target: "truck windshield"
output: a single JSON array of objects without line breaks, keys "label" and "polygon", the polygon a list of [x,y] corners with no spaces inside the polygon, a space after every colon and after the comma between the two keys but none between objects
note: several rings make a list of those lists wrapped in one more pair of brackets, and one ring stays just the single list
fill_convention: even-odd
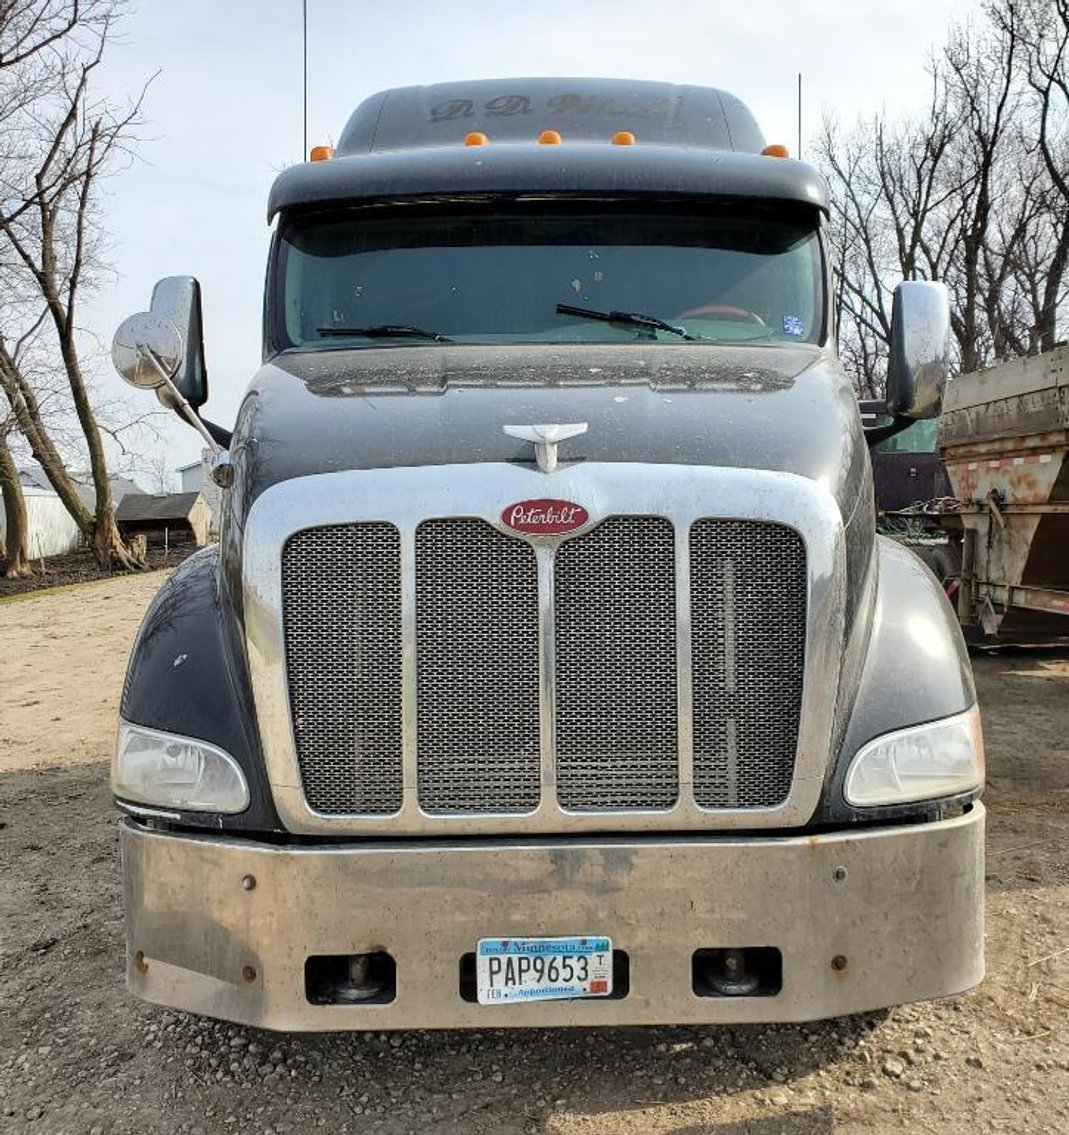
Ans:
[{"label": "truck windshield", "polygon": [[824,315],[822,260],[814,221],[772,219],[766,214],[690,214],[674,209],[639,213],[591,207],[562,210],[531,201],[526,209],[434,212],[426,210],[360,211],[289,219],[282,225],[274,280],[274,345],[280,349],[320,346],[368,347],[508,343],[813,343],[821,340]]}]

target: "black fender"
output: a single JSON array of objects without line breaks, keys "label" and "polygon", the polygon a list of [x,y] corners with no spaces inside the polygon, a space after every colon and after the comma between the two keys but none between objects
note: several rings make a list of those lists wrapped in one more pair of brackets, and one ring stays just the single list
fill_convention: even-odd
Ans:
[{"label": "black fender", "polygon": [[[950,805],[968,802],[980,794],[978,790],[938,802],[858,809],[847,804],[842,791],[851,760],[865,744],[882,734],[961,713],[975,705],[976,695],[969,656],[956,615],[937,579],[914,552],[886,537],[876,537],[875,593],[869,620],[859,620],[854,633],[867,636],[867,642],[848,644],[845,654],[846,665],[861,664],[852,704],[840,733],[836,759],[831,763],[814,823],[827,824],[933,817]],[[844,689],[850,685],[849,674],[842,674]]]},{"label": "black fender", "polygon": [[129,659],[120,708],[121,717],[130,723],[210,742],[229,753],[245,773],[251,801],[244,813],[227,816],[195,812],[181,813],[181,825],[266,832],[283,830],[273,804],[256,727],[256,715],[237,617],[220,586],[218,546],[201,549],[182,563],[159,590],[144,616]]}]

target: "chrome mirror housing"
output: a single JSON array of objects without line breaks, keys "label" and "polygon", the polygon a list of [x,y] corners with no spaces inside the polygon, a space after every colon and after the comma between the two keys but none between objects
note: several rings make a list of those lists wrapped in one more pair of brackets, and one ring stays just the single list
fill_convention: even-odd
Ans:
[{"label": "chrome mirror housing", "polygon": [[950,316],[948,291],[945,284],[925,281],[907,281],[899,284],[894,293],[890,353],[887,376],[887,410],[894,417],[912,419],[933,418],[939,415],[948,371],[949,357]]},{"label": "chrome mirror housing", "polygon": [[[182,374],[187,344],[171,319],[155,311],[137,313],[124,320],[114,335],[112,346],[112,359],[117,371],[126,382],[138,388],[155,390],[158,399],[165,406],[176,411],[201,434],[220,466],[229,466],[229,458],[220,460],[224,452],[198,415],[178,384]],[[228,485],[233,475],[231,470],[213,478],[222,485],[221,475]]]},{"label": "chrome mirror housing", "polygon": [[171,376],[177,389],[193,407],[199,409],[208,399],[207,373],[204,355],[200,281],[191,276],[172,276],[159,280],[153,290],[150,307],[152,313],[168,319],[179,331],[183,345],[176,370]]},{"label": "chrome mirror housing", "polygon": [[159,390],[178,371],[183,351],[182,338],[176,326],[167,318],[152,312],[141,312],[128,317],[118,328],[113,338],[112,349],[113,364],[124,381],[137,388]]}]

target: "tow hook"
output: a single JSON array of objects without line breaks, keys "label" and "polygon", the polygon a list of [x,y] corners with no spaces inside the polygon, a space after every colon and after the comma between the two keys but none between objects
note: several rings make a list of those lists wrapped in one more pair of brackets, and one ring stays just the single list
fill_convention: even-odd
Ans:
[{"label": "tow hook", "polygon": [[725,949],[722,953],[719,965],[715,964],[711,965],[708,974],[708,981],[715,991],[722,996],[745,996],[753,994],[759,986],[759,978],[757,974],[747,970],[744,951],[740,949]]}]

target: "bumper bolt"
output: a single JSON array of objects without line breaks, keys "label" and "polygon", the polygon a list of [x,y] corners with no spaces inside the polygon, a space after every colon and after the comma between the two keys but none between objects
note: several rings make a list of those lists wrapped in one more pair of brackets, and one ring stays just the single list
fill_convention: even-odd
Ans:
[{"label": "bumper bolt", "polygon": [[138,950],[135,954],[134,959],[134,968],[140,973],[146,973],[148,969],[148,964],[145,959],[143,951]]},{"label": "bumper bolt", "polygon": [[847,867],[839,865],[835,867],[832,874],[834,879],[840,882],[845,880],[848,875]]},{"label": "bumper bolt", "polygon": [[254,967],[247,965],[242,968],[242,976],[243,980],[250,983],[256,980],[257,972]]},{"label": "bumper bolt", "polygon": [[836,955],[831,962],[832,969],[838,972],[841,972],[846,970],[848,963],[847,958],[843,955]]},{"label": "bumper bolt", "polygon": [[257,883],[256,878],[250,874],[246,874],[241,881],[241,886],[244,891],[251,891],[256,887]]}]

